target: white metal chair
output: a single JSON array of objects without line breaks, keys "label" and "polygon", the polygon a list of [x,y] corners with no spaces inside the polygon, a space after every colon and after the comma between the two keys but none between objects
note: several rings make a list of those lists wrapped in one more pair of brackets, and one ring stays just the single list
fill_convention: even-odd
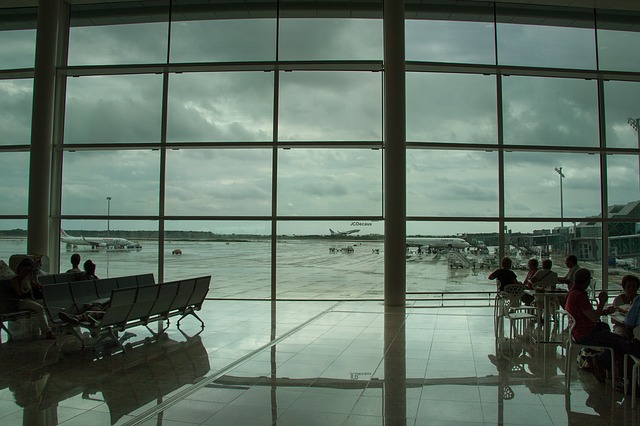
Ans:
[{"label": "white metal chair", "polygon": [[[521,306],[521,299],[524,293],[524,286],[521,284],[509,284],[504,287],[503,290],[496,295],[495,308],[495,334],[497,338],[500,331],[503,331],[503,321],[506,317],[510,323],[510,339],[514,339],[517,335],[519,330],[522,331],[522,335],[526,337],[526,329],[524,324],[529,323],[537,318],[535,306]],[[517,328],[520,323],[521,329]]]},{"label": "white metal chair", "polygon": [[558,313],[567,317],[568,323],[568,335],[565,344],[565,352],[566,356],[565,361],[565,385],[568,390],[570,386],[572,363],[573,359],[575,363],[576,356],[572,354],[572,350],[575,349],[579,350],[583,348],[588,348],[594,350],[594,351],[609,350],[611,354],[611,387],[615,390],[615,354],[613,348],[609,347],[592,345],[587,345],[578,343],[573,340],[572,333],[573,328],[575,325],[575,319],[567,310],[563,310]]},{"label": "white metal chair", "polygon": [[[638,372],[640,367],[640,358],[634,355],[630,354],[624,354],[624,387],[625,395],[627,395],[628,388],[629,384],[628,375],[628,362],[630,358],[633,362],[632,371],[631,387],[632,385],[631,394],[632,401],[631,405],[634,409],[636,405],[636,394],[640,379]],[[635,327],[633,331],[634,337],[636,339],[640,339],[640,327]]]}]

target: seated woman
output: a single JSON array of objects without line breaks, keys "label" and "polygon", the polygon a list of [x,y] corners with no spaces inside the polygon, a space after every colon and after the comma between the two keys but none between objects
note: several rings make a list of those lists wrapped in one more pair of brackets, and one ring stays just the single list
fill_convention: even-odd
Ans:
[{"label": "seated woman", "polygon": [[10,279],[9,283],[15,294],[16,301],[15,306],[18,310],[28,310],[34,312],[38,321],[40,329],[47,339],[55,339],[55,336],[50,327],[46,318],[44,310],[41,304],[34,299],[31,284],[33,276],[34,262],[30,257],[26,257],[20,261],[16,269],[16,276]]},{"label": "seated woman", "polygon": [[[638,290],[640,286],[640,279],[634,275],[625,275],[621,281],[623,292],[613,300],[613,306],[617,312],[620,312],[626,315],[631,305],[638,294]],[[624,337],[632,338],[632,328],[627,327],[624,323],[619,321],[612,317],[611,321],[613,324],[613,332]]]}]

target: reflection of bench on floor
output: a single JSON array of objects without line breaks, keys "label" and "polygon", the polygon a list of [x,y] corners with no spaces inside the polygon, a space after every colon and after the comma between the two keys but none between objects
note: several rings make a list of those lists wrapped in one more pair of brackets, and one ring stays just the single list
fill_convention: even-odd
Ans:
[{"label": "reflection of bench on floor", "polygon": [[[115,334],[135,326],[143,325],[154,335],[162,334],[169,326],[169,317],[180,316],[177,322],[178,329],[182,319],[189,315],[194,316],[204,329],[204,321],[195,313],[200,309],[208,292],[211,276],[207,276],[157,284],[141,284],[149,277],[133,276],[127,280],[116,279],[117,289],[110,283],[104,283],[105,280],[93,280],[94,286],[89,282],[76,282],[43,286],[45,307],[53,323],[60,324],[59,312],[64,311],[74,314],[83,311],[85,306],[106,294],[107,289],[110,289],[109,304],[104,313],[103,317],[94,322],[82,322],[77,325],[88,330],[93,338],[89,346],[94,346],[106,339],[111,339],[125,350]],[[166,325],[160,332],[155,332],[149,327],[149,323],[167,321]],[[86,342],[75,329],[71,328],[74,335],[86,346]]]},{"label": "reflection of bench on floor", "polygon": [[147,345],[134,348],[122,357],[103,357],[96,359],[69,357],[40,369],[37,374],[32,374],[25,378],[24,372],[16,374],[10,383],[12,390],[21,385],[29,385],[29,381],[37,381],[39,377],[45,377],[44,386],[30,386],[31,393],[26,401],[33,406],[34,402],[39,410],[57,406],[64,400],[81,395],[83,399],[105,400],[111,416],[111,424],[115,424],[121,417],[138,409],[146,404],[199,379],[210,370],[209,358],[200,337],[196,336],[180,342],[169,340],[163,340],[153,345]]}]

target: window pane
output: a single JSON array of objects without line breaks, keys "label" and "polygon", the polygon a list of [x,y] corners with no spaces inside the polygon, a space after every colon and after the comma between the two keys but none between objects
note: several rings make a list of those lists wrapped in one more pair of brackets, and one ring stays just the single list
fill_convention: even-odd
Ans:
[{"label": "window pane", "polygon": [[273,141],[273,73],[261,72],[254,73],[246,72],[225,72],[223,73],[170,74],[169,86],[167,137],[168,141],[187,141],[191,142],[208,141]]},{"label": "window pane", "polygon": [[[81,238],[87,244],[70,244],[61,239],[60,252],[60,271],[64,272],[71,268],[70,258],[73,253],[78,253],[81,257],[80,268],[82,269],[85,261],[90,260],[96,264],[96,275],[100,278],[104,278],[153,273],[156,281],[160,282],[158,274],[158,222],[152,221],[110,220],[108,225],[106,220],[61,220],[61,227],[69,237]],[[132,243],[127,248],[118,247],[93,246],[89,243],[105,243],[110,238],[124,239]]]},{"label": "window pane", "polygon": [[493,5],[488,3],[455,1],[445,5],[429,3],[419,4],[406,4],[405,39],[407,60],[438,62],[469,63],[482,64],[495,64],[494,15]]},{"label": "window pane", "polygon": [[159,143],[161,131],[162,75],[123,75],[121,76],[108,76],[71,78],[67,80],[67,88],[65,122],[65,143]]},{"label": "window pane", "polygon": [[14,219],[9,219],[5,220],[0,220],[0,259],[9,265],[9,258],[14,254],[23,254],[27,253],[27,232],[28,226],[26,220]]},{"label": "window pane", "polygon": [[32,97],[33,93],[33,79],[9,79],[7,80],[0,80],[0,145],[11,145],[30,144],[31,138],[31,122],[33,101]]},{"label": "window pane", "polygon": [[[250,221],[166,221],[165,226],[165,281],[208,275],[213,275],[209,292],[210,297],[229,298],[269,298],[271,293],[271,233],[270,222]],[[171,254],[178,248],[183,254]]]},{"label": "window pane", "polygon": [[407,151],[407,215],[412,216],[496,216],[498,212],[498,163],[497,152],[471,151],[448,151],[413,149]]},{"label": "window pane", "polygon": [[13,214],[27,214],[28,210],[29,176],[29,164],[30,154],[27,152],[2,152],[0,155],[0,191],[3,195],[0,205],[0,214]]},{"label": "window pane", "polygon": [[608,196],[609,205],[617,204],[621,205],[640,200],[639,177],[639,159],[638,155],[607,155],[607,174]]},{"label": "window pane", "polygon": [[356,222],[279,221],[278,225],[277,264],[276,263],[277,278],[276,293],[278,298],[333,299],[384,298],[384,257],[383,252],[384,242],[383,233],[384,225],[383,221],[369,222],[362,221]]},{"label": "window pane", "polygon": [[637,52],[640,47],[640,13],[629,11],[619,12],[613,11],[597,10],[597,16],[598,28],[597,32],[598,48],[598,57],[600,70],[622,71],[629,71],[636,72],[640,71],[640,57],[630,52]]},{"label": "window pane", "polygon": [[407,141],[436,142],[485,143],[497,144],[496,76],[455,74],[419,73],[407,73],[406,79],[407,127]]},{"label": "window pane", "polygon": [[289,19],[281,18],[279,25],[280,37],[279,60],[378,60],[382,59],[383,42],[382,37],[382,19],[333,19],[329,18],[313,19]]},{"label": "window pane", "polygon": [[[497,255],[498,251],[498,224],[494,222],[481,222],[407,221],[407,261],[406,266],[407,292],[466,292],[473,291],[484,292],[495,291],[495,283],[486,278],[498,265]],[[417,294],[408,297],[425,297],[425,295]],[[460,301],[451,301],[455,304]]]},{"label": "window pane", "polygon": [[[159,202],[159,174],[160,156],[158,151],[89,151],[65,152],[62,185],[62,214],[106,215],[109,206],[111,215],[157,215]],[[109,204],[106,197],[112,197]]]},{"label": "window pane", "polygon": [[[583,218],[601,215],[600,202],[600,165],[598,156],[580,153],[548,153],[506,152],[504,156],[505,168],[505,215],[521,217],[579,217]],[[562,200],[560,196],[560,185],[562,181]],[[555,169],[561,169],[562,176]]]},{"label": "window pane", "polygon": [[382,141],[382,73],[362,72],[291,72],[280,74],[279,135],[279,140],[316,141]]},{"label": "window pane", "polygon": [[[70,11],[71,23],[69,31],[69,44],[68,61],[69,65],[114,65],[144,63],[166,63],[167,59],[169,0],[149,1],[72,6]],[[123,24],[122,15],[126,15],[127,23]]]},{"label": "window pane", "polygon": [[596,69],[595,34],[593,20],[593,11],[588,9],[547,8],[532,6],[497,5],[497,31],[498,61],[499,65],[510,65],[544,67],[587,69]]},{"label": "window pane", "polygon": [[170,59],[171,63],[188,62],[221,62],[244,61],[275,61],[276,29],[276,19],[262,19],[229,19],[195,20],[173,21],[171,29],[171,55]]},{"label": "window pane", "polygon": [[[637,202],[626,206],[615,215],[614,221],[609,223],[608,228],[609,255],[608,259],[609,267],[608,287],[612,292],[621,291],[621,279],[624,275],[631,274],[637,275],[640,268],[640,225],[637,221],[640,216],[638,211]],[[621,218],[617,222],[615,218]]]},{"label": "window pane", "polygon": [[[601,280],[601,264],[593,257],[595,252],[589,253],[589,244],[583,244],[590,238],[595,240],[595,236],[587,237],[590,232],[582,232],[585,239],[581,238],[581,231],[589,225],[579,222],[568,223],[554,222],[506,222],[505,227],[505,241],[506,245],[505,252],[513,261],[513,269],[521,282],[526,277],[528,260],[535,257],[539,262],[539,268],[542,260],[549,258],[552,262],[551,270],[557,273],[559,277],[563,277],[567,274],[569,269],[564,262],[568,254],[574,254],[578,257],[580,266],[590,269],[594,274],[594,278],[600,286]],[[591,245],[593,250],[596,245]],[[597,244],[602,242],[598,239]],[[563,286],[559,288],[567,288]]]},{"label": "window pane", "polygon": [[597,102],[597,81],[573,79],[508,76],[503,78],[504,118],[504,144],[527,145],[575,146],[597,147],[599,144]]},{"label": "window pane", "polygon": [[607,146],[619,148],[640,148],[640,83],[634,82],[610,81],[604,81],[604,96],[605,106]]},{"label": "window pane", "polygon": [[376,216],[382,214],[382,151],[366,149],[287,149],[279,151],[278,188],[278,215],[359,215]]},{"label": "window pane", "polygon": [[251,216],[271,214],[271,193],[272,151],[268,149],[216,149],[202,150],[182,149],[169,151],[167,155],[166,178],[166,201],[165,214],[170,215],[187,215],[191,216],[214,215],[244,215]]},{"label": "window pane", "polygon": [[10,69],[33,68],[35,61],[35,46],[36,38],[35,21],[33,22],[14,22],[19,26],[27,26],[32,28],[27,28],[15,30],[6,30],[0,31],[0,69]]}]

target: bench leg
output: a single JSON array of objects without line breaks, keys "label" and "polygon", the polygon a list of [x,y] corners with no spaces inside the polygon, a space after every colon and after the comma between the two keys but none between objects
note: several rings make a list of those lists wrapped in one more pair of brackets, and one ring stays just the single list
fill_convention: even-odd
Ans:
[{"label": "bench leg", "polygon": [[177,327],[180,328],[180,321],[186,317],[186,316],[191,315],[195,317],[201,324],[201,327],[204,328],[205,324],[200,317],[196,314],[194,310],[189,308],[182,315],[177,322]]}]

